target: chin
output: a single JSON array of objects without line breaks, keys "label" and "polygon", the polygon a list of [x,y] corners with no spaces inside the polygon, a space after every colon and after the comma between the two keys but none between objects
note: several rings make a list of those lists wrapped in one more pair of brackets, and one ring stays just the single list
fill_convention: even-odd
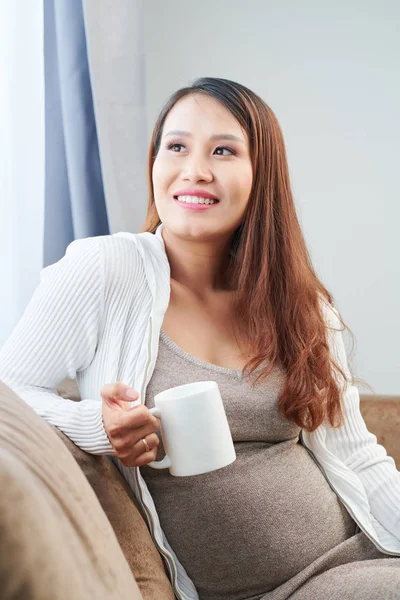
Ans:
[{"label": "chin", "polygon": [[163,222],[164,224],[171,233],[176,236],[185,239],[206,239],[214,236],[219,233],[215,228],[215,224],[209,223],[199,223],[194,222],[189,219],[181,221],[175,219],[171,224]]}]

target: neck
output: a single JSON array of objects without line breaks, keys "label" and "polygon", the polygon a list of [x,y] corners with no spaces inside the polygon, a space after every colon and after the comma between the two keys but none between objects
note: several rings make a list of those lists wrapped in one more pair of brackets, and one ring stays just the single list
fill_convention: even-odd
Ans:
[{"label": "neck", "polygon": [[162,235],[171,271],[171,279],[188,289],[200,297],[208,296],[228,289],[230,259],[229,254],[230,240],[225,239],[214,242],[204,241],[194,241],[175,236],[163,229]]}]

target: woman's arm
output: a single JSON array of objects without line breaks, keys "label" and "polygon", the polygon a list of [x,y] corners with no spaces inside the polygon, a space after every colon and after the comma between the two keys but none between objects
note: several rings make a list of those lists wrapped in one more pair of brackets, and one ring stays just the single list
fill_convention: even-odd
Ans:
[{"label": "woman's arm", "polygon": [[345,372],[347,379],[343,397],[344,425],[340,428],[326,427],[326,445],[328,449],[345,463],[351,470],[355,472],[363,484],[369,501],[371,513],[379,523],[400,540],[400,474],[392,457],[388,456],[384,447],[378,443],[375,435],[368,431],[367,427],[360,411],[360,401],[358,389],[352,385],[352,378],[348,367],[344,343],[337,311],[334,309],[330,311],[329,321],[330,325],[329,338],[330,351],[338,363]]},{"label": "woman's arm", "polygon": [[68,246],[64,258],[40,271],[40,281],[24,313],[0,352],[0,379],[47,421],[56,426],[82,449],[93,454],[115,454],[102,425],[101,399],[84,399],[80,402],[60,398],[56,390],[61,381],[66,378],[75,379],[77,371],[85,369],[91,362],[95,354],[104,301],[104,278],[100,244],[95,236],[74,241]]}]

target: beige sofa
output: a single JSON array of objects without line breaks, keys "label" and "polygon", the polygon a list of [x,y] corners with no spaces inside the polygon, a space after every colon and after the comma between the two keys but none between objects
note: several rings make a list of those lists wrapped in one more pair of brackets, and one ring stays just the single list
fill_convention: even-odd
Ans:
[{"label": "beige sofa", "polygon": [[[105,456],[93,456],[82,451],[57,429],[44,421],[0,380],[0,587],[2,600],[148,600],[171,600],[175,598],[160,555],[154,545],[132,493],[117,469]],[[361,402],[361,409],[369,430],[375,433],[400,468],[400,397],[372,397],[364,396]],[[66,380],[57,388],[60,396],[80,401],[76,381]]]},{"label": "beige sofa", "polygon": [[[0,380],[0,600],[173,600],[175,596],[165,571],[160,555],[155,547],[129,487],[117,469],[106,456],[93,456],[82,451],[56,428],[48,424]],[[59,388],[63,393],[70,389],[69,385]]]}]

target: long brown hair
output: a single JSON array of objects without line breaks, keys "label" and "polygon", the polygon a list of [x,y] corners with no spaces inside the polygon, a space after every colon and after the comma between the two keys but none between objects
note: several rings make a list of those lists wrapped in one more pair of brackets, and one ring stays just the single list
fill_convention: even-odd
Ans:
[{"label": "long brown hair", "polygon": [[[253,173],[252,187],[245,217],[232,239],[229,269],[232,287],[236,292],[236,322],[244,328],[251,351],[250,358],[243,369],[243,375],[249,378],[262,363],[267,363],[259,372],[256,382],[267,378],[276,365],[285,372],[285,383],[278,398],[278,410],[288,419],[308,431],[313,431],[327,418],[332,427],[339,427],[344,423],[341,403],[342,391],[338,385],[337,372],[346,380],[346,375],[332,357],[327,340],[327,324],[321,310],[321,296],[333,306],[333,296],[320,281],[313,267],[297,216],[291,189],[284,139],[277,118],[269,106],[256,94],[244,86],[230,80],[206,77],[195,80],[192,85],[176,90],[164,105],[155,123],[149,149],[148,166],[149,201],[145,221],[141,231],[154,233],[161,222],[155,205],[152,178],[153,164],[159,150],[165,118],[176,102],[187,95],[205,94],[217,100],[231,112],[248,135]],[[350,330],[338,315],[344,329]]]}]

